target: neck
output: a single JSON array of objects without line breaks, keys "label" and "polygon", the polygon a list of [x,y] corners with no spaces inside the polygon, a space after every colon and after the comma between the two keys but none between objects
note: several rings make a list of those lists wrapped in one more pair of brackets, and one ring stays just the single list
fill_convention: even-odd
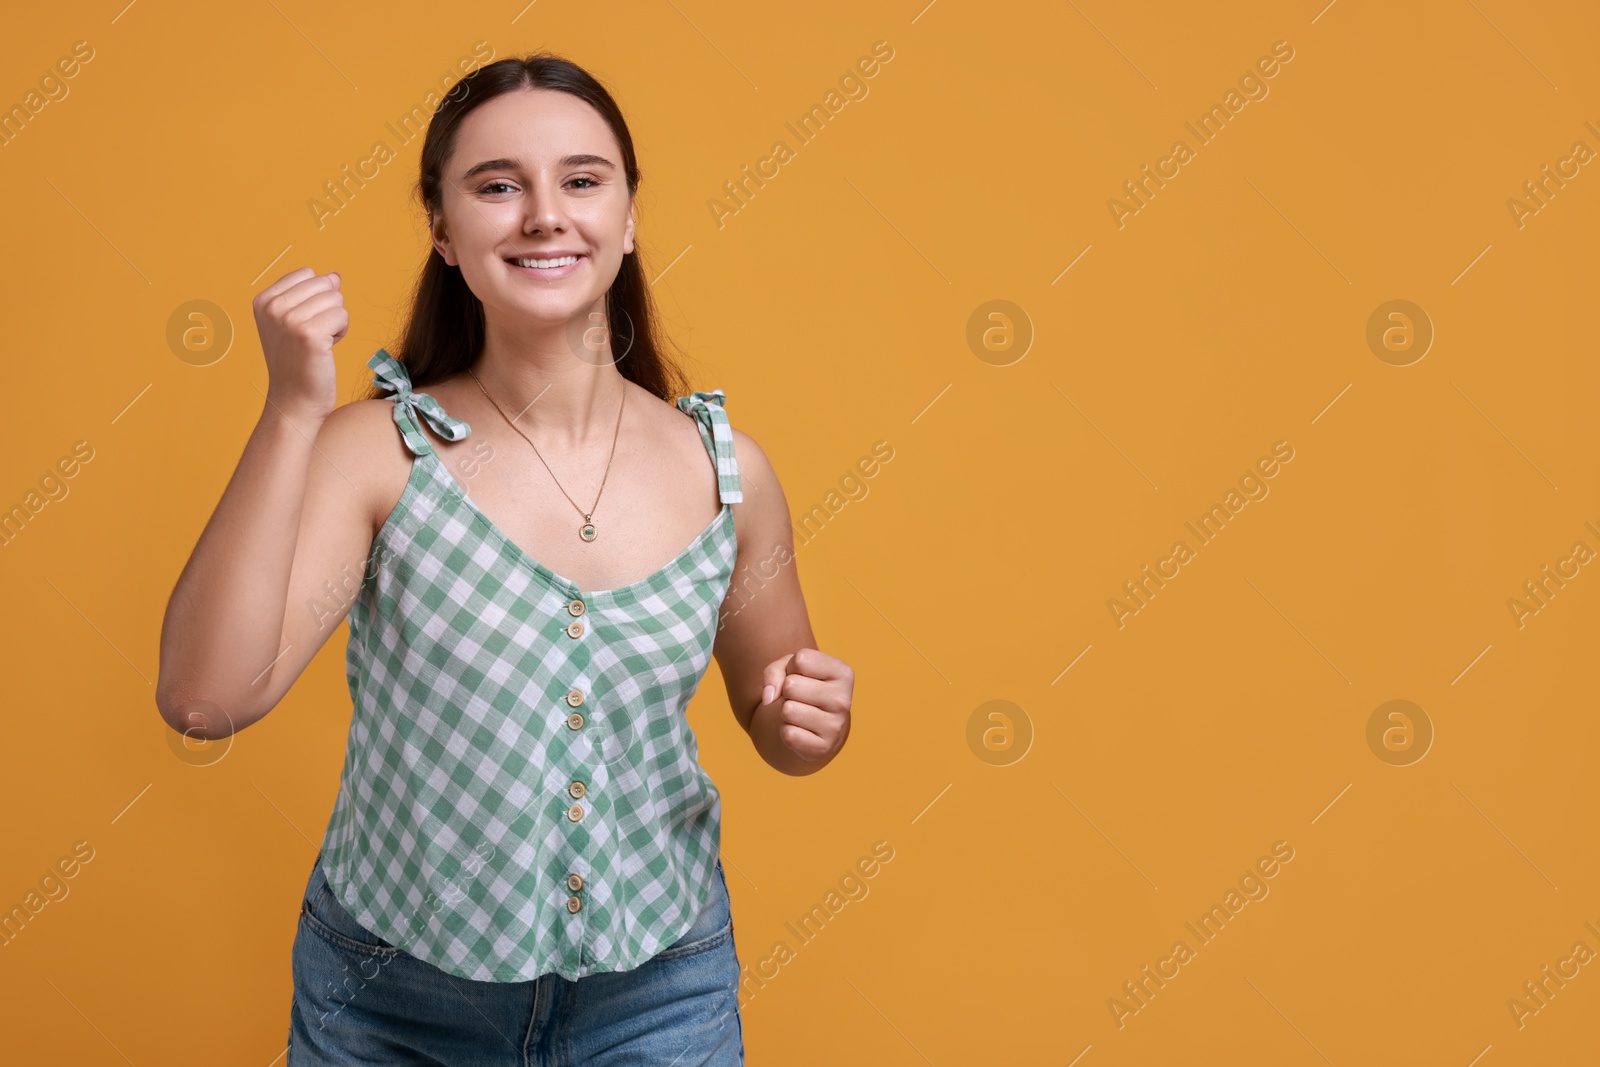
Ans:
[{"label": "neck", "polygon": [[607,330],[584,319],[543,329],[530,329],[523,323],[513,328],[488,320],[483,350],[471,369],[490,398],[522,432],[557,449],[578,449],[602,438],[609,442],[616,431],[618,413],[626,383],[614,363]]}]

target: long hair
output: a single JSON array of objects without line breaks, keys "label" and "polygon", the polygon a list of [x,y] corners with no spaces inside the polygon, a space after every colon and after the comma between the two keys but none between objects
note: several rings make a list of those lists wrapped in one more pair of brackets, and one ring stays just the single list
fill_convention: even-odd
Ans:
[{"label": "long hair", "polygon": [[[641,179],[631,135],[619,107],[602,84],[581,67],[561,57],[543,52],[526,56],[504,58],[470,72],[447,93],[431,117],[421,151],[420,174],[416,192],[430,219],[442,213],[444,167],[452,152],[461,122],[475,109],[503,93],[546,88],[569,93],[593,107],[609,125],[619,145],[629,193],[636,193]],[[484,306],[466,283],[458,267],[447,264],[436,248],[430,249],[415,286],[402,337],[390,350],[405,366],[414,387],[421,388],[468,369],[479,357],[486,335]],[[668,402],[687,392],[685,374],[666,351],[666,342],[641,265],[637,237],[634,252],[625,254],[605,301],[607,326],[614,354],[624,352],[616,364],[622,376]],[[368,396],[387,395],[374,385]]]}]

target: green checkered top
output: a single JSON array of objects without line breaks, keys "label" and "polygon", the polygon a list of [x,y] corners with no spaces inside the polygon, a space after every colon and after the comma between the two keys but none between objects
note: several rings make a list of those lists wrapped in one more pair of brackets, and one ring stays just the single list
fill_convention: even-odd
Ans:
[{"label": "green checkered top", "polygon": [[718,474],[721,511],[674,560],[649,577],[609,590],[585,590],[523,552],[476,507],[423,433],[419,418],[447,440],[462,440],[471,430],[426,393],[413,392],[405,366],[382,348],[368,361],[378,383],[393,392],[393,416],[413,457],[409,482],[378,534],[350,620],[346,663],[353,710],[339,792],[323,842],[322,864],[333,893],[359,923],[395,946],[460,978],[505,982],[631,970],[683,937],[710,898],[720,847],[720,792],[699,765],[697,741],[684,713],[707,667],[737,549],[732,503],[743,501],[722,390],[680,396],[676,407],[695,418]]}]

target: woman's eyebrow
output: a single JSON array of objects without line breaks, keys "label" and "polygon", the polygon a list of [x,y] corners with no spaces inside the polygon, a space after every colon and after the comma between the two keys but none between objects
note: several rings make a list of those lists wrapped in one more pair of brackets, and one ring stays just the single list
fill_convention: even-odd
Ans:
[{"label": "woman's eyebrow", "polygon": [[[465,182],[486,171],[501,170],[518,170],[523,167],[519,160],[508,158],[499,158],[481,162],[468,169],[459,180]],[[557,166],[562,169],[576,167],[602,167],[615,170],[615,164],[604,157],[591,154],[576,154],[563,157],[557,161]]]}]

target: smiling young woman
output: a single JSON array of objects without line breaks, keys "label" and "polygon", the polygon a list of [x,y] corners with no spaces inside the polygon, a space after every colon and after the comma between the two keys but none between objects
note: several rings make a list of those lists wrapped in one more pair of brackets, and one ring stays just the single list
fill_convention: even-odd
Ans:
[{"label": "smiling young woman", "polygon": [[[434,112],[422,151],[419,189],[432,243],[401,340],[372,356],[373,396],[337,407],[333,347],[348,331],[340,276],[300,268],[275,281],[253,302],[269,376],[267,402],[231,480],[174,589],[163,626],[157,707],[175,730],[218,739],[258,721],[278,703],[346,613],[352,717],[339,793],[304,895],[294,950],[289,1065],[367,1062],[739,1064],[744,1056],[731,910],[720,854],[721,796],[702,768],[684,709],[715,656],[736,717],[763,761],[787,775],[814,774],[848,739],[854,674],[847,664],[817,649],[795,567],[755,577],[750,567],[793,545],[787,504],[772,467],[752,438],[729,424],[722,390],[683,392],[682,374],[664,354],[635,240],[639,173],[629,130],[608,91],[574,63],[545,54],[499,60],[469,74]],[[483,442],[493,447],[466,486],[451,473]],[[736,613],[723,601],[749,578],[764,594]],[[329,600],[328,583],[359,566],[355,593]]]}]

